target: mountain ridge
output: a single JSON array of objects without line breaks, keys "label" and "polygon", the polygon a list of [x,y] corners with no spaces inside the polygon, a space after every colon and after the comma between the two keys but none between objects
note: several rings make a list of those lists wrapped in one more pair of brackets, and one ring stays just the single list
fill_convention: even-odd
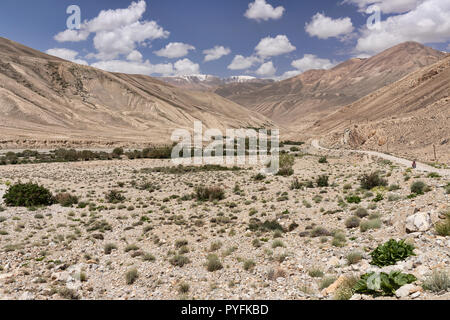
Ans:
[{"label": "mountain ridge", "polygon": [[302,129],[308,127],[326,114],[333,112],[341,107],[352,103],[376,90],[392,83],[421,68],[434,63],[445,57],[444,53],[414,42],[405,42],[382,52],[375,56],[365,59],[354,58],[344,62],[328,70],[309,70],[295,77],[257,88],[249,88],[239,91],[239,85],[234,86],[235,90],[226,90],[231,86],[219,88],[215,92],[222,96],[250,109],[258,112],[280,123],[293,129]]},{"label": "mountain ridge", "polygon": [[0,37],[0,110],[2,114],[0,121],[0,145],[4,147],[30,144],[43,147],[56,144],[68,144],[72,142],[76,144],[90,143],[98,145],[107,145],[111,143],[161,144],[170,142],[171,131],[179,128],[192,130],[194,120],[200,120],[208,128],[270,127],[274,124],[268,119],[211,92],[197,93],[177,88],[152,77],[108,72],[88,66],[79,65],[35,50]]}]

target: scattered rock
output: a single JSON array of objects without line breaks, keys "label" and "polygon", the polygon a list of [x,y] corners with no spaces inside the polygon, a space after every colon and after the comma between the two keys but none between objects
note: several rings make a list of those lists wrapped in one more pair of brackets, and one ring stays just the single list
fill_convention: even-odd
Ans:
[{"label": "scattered rock", "polygon": [[395,294],[397,298],[405,298],[414,293],[418,292],[422,290],[422,288],[417,286],[413,284],[407,284],[398,289]]},{"label": "scattered rock", "polygon": [[323,296],[326,296],[333,293],[346,281],[347,277],[341,275],[335,282],[321,292]]},{"label": "scattered rock", "polygon": [[408,217],[406,221],[406,230],[408,233],[419,232],[424,232],[428,231],[431,227],[432,226],[432,222],[430,213],[420,212],[419,212]]}]

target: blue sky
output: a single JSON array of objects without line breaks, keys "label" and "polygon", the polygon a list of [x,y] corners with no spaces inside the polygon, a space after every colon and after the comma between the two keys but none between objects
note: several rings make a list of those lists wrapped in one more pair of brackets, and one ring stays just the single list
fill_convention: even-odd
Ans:
[{"label": "blue sky", "polygon": [[[88,64],[108,70],[133,73],[141,73],[155,76],[199,73],[217,75],[223,77],[235,75],[248,75],[267,78],[284,78],[298,74],[312,68],[329,68],[337,63],[356,56],[367,57],[401,42],[411,40],[430,45],[439,50],[448,50],[450,35],[450,0],[325,0],[307,1],[301,0],[136,0],[99,0],[95,1],[57,0],[2,0],[0,4],[0,35],[26,45],[79,63]],[[81,8],[82,29],[66,31],[67,9],[69,5],[77,5]],[[379,28],[370,30],[365,24],[371,15],[363,12],[374,4],[379,7],[381,19]]]}]

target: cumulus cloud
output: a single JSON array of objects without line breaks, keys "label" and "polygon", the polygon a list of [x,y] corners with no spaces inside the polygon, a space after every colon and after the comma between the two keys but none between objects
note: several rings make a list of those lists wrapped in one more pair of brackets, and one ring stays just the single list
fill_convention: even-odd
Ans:
[{"label": "cumulus cloud", "polygon": [[223,47],[225,46],[215,46],[214,48],[208,49],[203,51],[203,52],[205,55],[204,63],[205,62],[207,62],[217,60],[223,57],[224,56],[229,55],[231,52],[232,51],[228,48]]},{"label": "cumulus cloud", "polygon": [[366,12],[367,8],[373,5],[379,6],[382,12],[387,14],[398,13],[403,13],[415,9],[418,5],[422,3],[427,0],[345,0],[344,3],[348,3],[356,5],[361,11]]},{"label": "cumulus cloud", "polygon": [[277,69],[274,66],[272,62],[272,60],[261,65],[259,69],[255,73],[261,76],[268,77],[272,76],[276,73]]},{"label": "cumulus cloud", "polygon": [[76,51],[64,48],[54,48],[46,51],[47,54],[58,57],[62,59],[70,61],[79,64],[84,65],[88,65],[88,64],[85,60],[79,59],[77,58],[79,53]]},{"label": "cumulus cloud", "polygon": [[135,50],[134,50],[127,56],[127,60],[135,62],[139,62],[142,61],[143,57],[141,53],[139,51]]},{"label": "cumulus cloud", "polygon": [[258,21],[262,20],[266,21],[270,19],[274,19],[275,20],[280,19],[283,15],[285,10],[284,7],[280,6],[276,8],[266,2],[266,0],[255,0],[255,2],[249,4],[248,10],[246,11],[245,16],[249,19],[253,19]]},{"label": "cumulus cloud", "polygon": [[159,74],[165,76],[174,74],[174,69],[172,63],[164,64],[159,64],[155,65],[151,64],[148,60],[144,62],[138,62],[118,60],[112,60],[108,61],[100,61],[92,64],[93,67],[101,69],[106,71],[113,72],[125,73],[130,74],[139,74],[146,75]]},{"label": "cumulus cloud", "polygon": [[286,72],[281,76],[276,79],[278,80],[283,80],[287,79],[300,75],[302,72],[298,70],[291,70],[293,71],[288,71]]},{"label": "cumulus cloud", "polygon": [[328,59],[324,59],[320,58],[315,55],[311,54],[305,54],[304,57],[298,60],[293,61],[291,64],[293,67],[302,72],[313,69],[329,69],[335,66],[337,62],[333,62]]},{"label": "cumulus cloud", "polygon": [[370,30],[366,28],[363,29],[357,43],[356,52],[366,54],[375,54],[400,43],[407,41],[414,41],[422,43],[447,43],[450,39],[450,1],[446,0],[428,0],[418,5],[415,9],[403,14],[392,16],[381,22],[379,30]]},{"label": "cumulus cloud", "polygon": [[280,77],[277,79],[282,80],[294,77],[306,71],[314,69],[329,69],[338,64],[334,60],[333,62],[328,59],[324,59],[320,58],[315,55],[311,54],[305,54],[303,58],[296,60],[291,63],[291,66],[295,68],[296,70],[287,71]]},{"label": "cumulus cloud", "polygon": [[191,45],[183,43],[177,42],[172,42],[174,43],[169,43],[166,47],[154,52],[157,55],[161,57],[172,58],[180,58],[185,56],[188,55],[190,50],[195,50],[195,47]]},{"label": "cumulus cloud", "polygon": [[172,63],[162,64],[153,64],[148,60],[144,61],[133,61],[129,59],[131,61],[117,60],[100,61],[92,64],[91,66],[107,71],[131,74],[153,75],[156,74],[164,76],[183,75],[200,74],[200,66],[188,59],[179,60],[173,64]]},{"label": "cumulus cloud", "polygon": [[255,49],[258,56],[264,58],[276,56],[292,52],[292,51],[296,50],[296,47],[292,45],[286,35],[279,35],[274,38],[270,37],[263,38],[260,42]]},{"label": "cumulus cloud", "polygon": [[146,2],[142,0],[132,3],[127,9],[105,10],[101,11],[97,17],[89,21],[85,21],[81,26],[80,30],[67,30],[57,34],[54,38],[60,42],[73,42],[86,40],[90,34],[94,33],[94,46],[98,52],[95,57],[102,60],[113,60],[120,55],[127,55],[136,49],[137,45],[156,39],[168,37],[170,33],[162,28],[154,21],[140,21],[146,10]]},{"label": "cumulus cloud", "polygon": [[200,72],[200,68],[199,64],[197,64],[186,58],[185,59],[179,60],[174,64],[175,72],[178,75],[186,75],[199,74]]},{"label": "cumulus cloud", "polygon": [[321,13],[317,13],[313,17],[310,23],[306,23],[305,29],[308,34],[313,37],[315,36],[321,39],[327,39],[333,37],[337,37],[349,34],[353,32],[354,28],[351,19],[348,17],[343,18],[335,19],[328,17]]},{"label": "cumulus cloud", "polygon": [[260,61],[261,60],[257,57],[253,56],[247,57],[245,57],[241,55],[236,55],[233,60],[231,64],[228,67],[228,69],[233,70],[242,70],[247,69],[251,67],[256,63]]}]

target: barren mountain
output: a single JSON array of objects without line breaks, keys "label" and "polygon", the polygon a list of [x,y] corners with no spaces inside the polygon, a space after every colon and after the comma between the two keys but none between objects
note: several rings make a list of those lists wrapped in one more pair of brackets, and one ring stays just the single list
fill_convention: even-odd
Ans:
[{"label": "barren mountain", "polygon": [[147,76],[111,73],[90,67],[79,65],[53,57],[0,37],[0,147],[16,146],[20,145],[41,147],[61,144],[102,145],[114,143],[169,143],[172,130],[178,128],[192,129],[194,120],[201,120],[205,127],[214,128],[262,127],[271,126],[271,122],[266,118],[213,93],[197,93],[177,88]]},{"label": "barren mountain", "polygon": [[235,86],[235,90],[224,90],[220,88],[215,92],[255,111],[259,112],[276,121],[300,129],[307,127],[313,122],[345,105],[349,104],[375,91],[400,79],[406,75],[419,69],[434,63],[445,57],[444,53],[414,42],[408,42],[396,46],[368,59],[361,59],[355,58],[345,62],[329,70],[314,70],[308,71],[296,77],[251,90]]},{"label": "barren mountain", "polygon": [[[428,161],[436,161],[449,164],[450,158],[450,56],[434,64],[421,69],[388,86],[381,89],[347,106],[317,122],[310,132],[316,135],[323,135],[329,133],[324,141],[328,146],[339,147],[347,147],[359,149],[367,149],[386,152],[390,152],[410,158],[417,158]],[[437,159],[434,158],[434,148],[436,147]]]},{"label": "barren mountain", "polygon": [[244,85],[242,86],[255,85],[260,87],[274,82],[273,80],[265,79],[259,79],[254,77],[246,76],[235,76],[228,78],[222,78],[210,75],[203,75],[198,75],[175,76],[171,77],[164,77],[158,78],[161,80],[172,85],[177,87],[191,90],[204,91],[214,91],[220,87],[226,87],[229,85]]}]

